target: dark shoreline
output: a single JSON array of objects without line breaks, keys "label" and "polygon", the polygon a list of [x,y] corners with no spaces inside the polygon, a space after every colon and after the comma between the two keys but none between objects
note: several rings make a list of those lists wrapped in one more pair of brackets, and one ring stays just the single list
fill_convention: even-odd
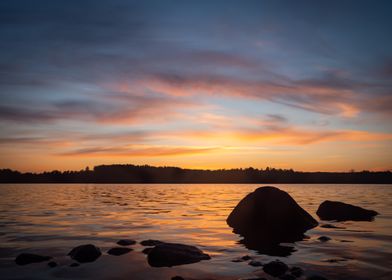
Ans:
[{"label": "dark shoreline", "polygon": [[78,171],[54,171],[38,173],[23,173],[9,169],[0,169],[0,183],[85,183],[104,184],[108,183],[135,184],[141,183],[158,184],[230,184],[311,184],[392,184],[392,171],[328,172],[307,172],[295,171],[291,169],[277,169],[273,168],[259,169],[251,168],[207,170],[195,169],[184,169],[176,167],[157,167],[145,165],[141,166],[131,165],[120,165],[105,165],[95,166],[92,171],[88,168]]}]

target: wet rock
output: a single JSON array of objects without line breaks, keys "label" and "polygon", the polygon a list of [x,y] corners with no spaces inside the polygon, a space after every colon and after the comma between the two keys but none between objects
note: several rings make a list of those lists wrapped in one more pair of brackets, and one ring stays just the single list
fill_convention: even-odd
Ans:
[{"label": "wet rock", "polygon": [[279,279],[284,280],[295,280],[296,278],[296,277],[290,274],[285,274],[281,276],[280,275]]},{"label": "wet rock", "polygon": [[317,275],[312,275],[314,276],[311,276],[305,279],[308,280],[327,280],[327,278]]},{"label": "wet rock", "polygon": [[331,240],[331,238],[327,236],[321,236],[317,239],[322,242],[326,242],[330,240]]},{"label": "wet rock", "polygon": [[342,258],[337,258],[335,259],[327,259],[323,261],[331,263],[335,263],[347,261],[349,260]]},{"label": "wet rock", "polygon": [[140,244],[143,246],[154,246],[164,243],[164,242],[157,240],[148,239],[148,240],[141,241]]},{"label": "wet rock", "polygon": [[250,260],[253,258],[248,255],[246,255],[240,258],[245,261]]},{"label": "wet rock", "polygon": [[237,258],[230,261],[232,262],[239,263],[239,262],[243,262],[245,261],[241,258]]},{"label": "wet rock", "polygon": [[341,229],[344,227],[338,227],[331,224],[324,224],[319,227],[326,228]]},{"label": "wet rock", "polygon": [[291,247],[278,246],[281,242],[295,242],[304,238],[304,232],[318,225],[316,220],[296,203],[294,199],[287,193],[274,187],[260,187],[242,199],[227,218],[227,224],[233,228],[235,233],[241,234],[244,238],[241,242],[248,248],[257,250],[261,253],[272,255],[289,255],[292,251]]},{"label": "wet rock", "polygon": [[53,257],[47,256],[43,256],[35,254],[27,253],[22,253],[16,257],[15,262],[18,265],[25,265],[33,263],[37,263],[47,261],[51,259]]},{"label": "wet rock", "polygon": [[250,266],[259,267],[263,265],[261,262],[252,260],[253,261],[251,261],[248,263]]},{"label": "wet rock", "polygon": [[101,252],[100,249],[95,246],[91,244],[86,244],[88,245],[81,245],[76,247],[71,250],[68,254],[71,258],[81,263],[92,262],[99,258],[101,256]]},{"label": "wet rock", "polygon": [[57,266],[58,264],[56,262],[52,261],[47,264],[47,265],[52,268]]},{"label": "wet rock", "polygon": [[77,267],[81,264],[77,263],[74,263],[70,264],[70,267]]},{"label": "wet rock", "polygon": [[347,240],[340,240],[340,242],[347,242],[345,243],[350,242],[350,243],[353,242],[355,241]]},{"label": "wet rock", "polygon": [[118,241],[117,244],[121,246],[128,246],[136,244],[136,241],[135,240],[127,239],[122,239]]},{"label": "wet rock", "polygon": [[372,221],[376,215],[378,215],[377,211],[365,209],[360,207],[336,201],[328,201],[328,200],[321,203],[316,213],[322,220],[330,220],[345,221],[349,220],[358,221]]},{"label": "wet rock", "polygon": [[270,262],[266,264],[265,264],[263,268],[264,272],[274,277],[276,277],[280,276],[284,274],[288,271],[288,266],[284,263],[278,260]]},{"label": "wet rock", "polygon": [[294,276],[297,277],[297,278],[302,276],[304,272],[303,269],[302,269],[299,267],[293,267],[290,269],[290,273]]},{"label": "wet rock", "polygon": [[183,277],[179,276],[175,276],[170,279],[172,280],[185,280]]},{"label": "wet rock", "polygon": [[171,243],[163,243],[154,247],[148,254],[148,262],[151,266],[156,267],[169,267],[179,265],[188,264],[210,259],[209,255],[204,253],[196,247],[188,245]]},{"label": "wet rock", "polygon": [[260,277],[252,277],[248,278],[240,278],[237,280],[268,280],[266,278]]},{"label": "wet rock", "polygon": [[116,248],[112,248],[107,251],[108,254],[111,255],[118,256],[123,255],[132,251],[132,249],[123,247],[114,247]]},{"label": "wet rock", "polygon": [[148,255],[151,251],[153,248],[149,247],[142,250],[143,255],[144,254],[147,254]]}]

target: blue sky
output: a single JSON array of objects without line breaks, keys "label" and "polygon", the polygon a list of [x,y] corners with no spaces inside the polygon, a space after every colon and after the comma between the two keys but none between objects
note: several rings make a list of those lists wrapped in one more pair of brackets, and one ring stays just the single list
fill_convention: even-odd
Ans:
[{"label": "blue sky", "polygon": [[36,171],[51,169],[77,169],[102,163],[129,163],[179,166],[201,168],[260,167],[271,166],[301,170],[391,169],[392,44],[390,11],[392,6],[389,1],[72,1],[5,1],[0,1],[0,150],[0,167]]}]

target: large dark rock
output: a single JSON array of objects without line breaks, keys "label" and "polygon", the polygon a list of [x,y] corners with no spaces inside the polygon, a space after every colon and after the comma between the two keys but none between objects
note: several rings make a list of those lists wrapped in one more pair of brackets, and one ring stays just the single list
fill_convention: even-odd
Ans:
[{"label": "large dark rock", "polygon": [[81,263],[92,262],[99,258],[101,256],[101,252],[100,249],[95,246],[91,244],[86,244],[88,245],[81,245],[76,247],[71,250],[68,254],[71,258]]},{"label": "large dark rock", "polygon": [[171,243],[161,243],[154,247],[148,254],[148,262],[151,266],[156,267],[169,267],[179,265],[188,264],[210,259],[209,255],[204,253],[196,247],[188,245]]},{"label": "large dark rock", "polygon": [[250,249],[257,250],[264,254],[283,256],[289,255],[293,251],[293,247],[280,246],[279,243],[284,242],[293,242],[304,239],[304,232],[318,225],[317,221],[296,203],[294,199],[287,193],[274,187],[267,186],[258,188],[241,200],[231,213],[227,219],[227,224],[233,228],[235,233],[241,234],[244,238],[241,242]]},{"label": "large dark rock", "polygon": [[15,262],[16,264],[20,265],[24,265],[33,263],[37,263],[47,261],[51,259],[53,257],[47,256],[43,256],[35,254],[26,253],[22,253],[16,257]]},{"label": "large dark rock", "polygon": [[377,211],[369,210],[360,207],[336,201],[328,201],[328,200],[321,203],[316,213],[322,220],[330,220],[345,221],[349,220],[358,221],[372,221],[376,215],[378,215]]}]

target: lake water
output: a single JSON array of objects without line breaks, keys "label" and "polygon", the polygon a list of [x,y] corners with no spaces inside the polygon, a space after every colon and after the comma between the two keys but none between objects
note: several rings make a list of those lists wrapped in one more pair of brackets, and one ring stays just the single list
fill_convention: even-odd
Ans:
[{"label": "lake water", "polygon": [[[256,275],[268,278],[260,268],[251,267],[246,262],[236,263],[230,261],[244,255],[249,255],[262,262],[279,259],[290,265],[299,266],[305,270],[306,275],[319,274],[331,279],[391,279],[392,267],[392,185],[331,185],[277,184],[273,185],[286,191],[306,210],[315,218],[318,205],[325,200],[338,200],[375,210],[381,213],[371,222],[334,222],[339,229],[317,227],[305,233],[309,238],[294,244],[295,252],[286,257],[268,256],[249,250],[239,243],[241,237],[233,233],[226,223],[226,217],[243,197],[261,185],[241,184],[191,184],[187,185],[159,184],[150,185],[144,184],[22,184],[18,185],[4,184],[0,186],[0,279],[168,279],[176,275],[198,279],[237,279]],[[194,264],[165,268],[153,268],[148,265],[145,255],[140,252],[145,248],[139,244],[132,246],[135,250],[123,256],[111,256],[104,253],[97,261],[76,267],[68,267],[72,262],[66,255],[74,246],[90,243],[95,244],[104,252],[115,246],[115,242],[122,238],[131,238],[139,242],[146,239],[151,239],[195,245],[210,255],[213,259]],[[29,252],[53,256],[60,266],[49,268],[45,262],[17,267],[13,260],[20,252]],[[320,242],[317,238],[325,234],[333,239],[327,242]]]}]

